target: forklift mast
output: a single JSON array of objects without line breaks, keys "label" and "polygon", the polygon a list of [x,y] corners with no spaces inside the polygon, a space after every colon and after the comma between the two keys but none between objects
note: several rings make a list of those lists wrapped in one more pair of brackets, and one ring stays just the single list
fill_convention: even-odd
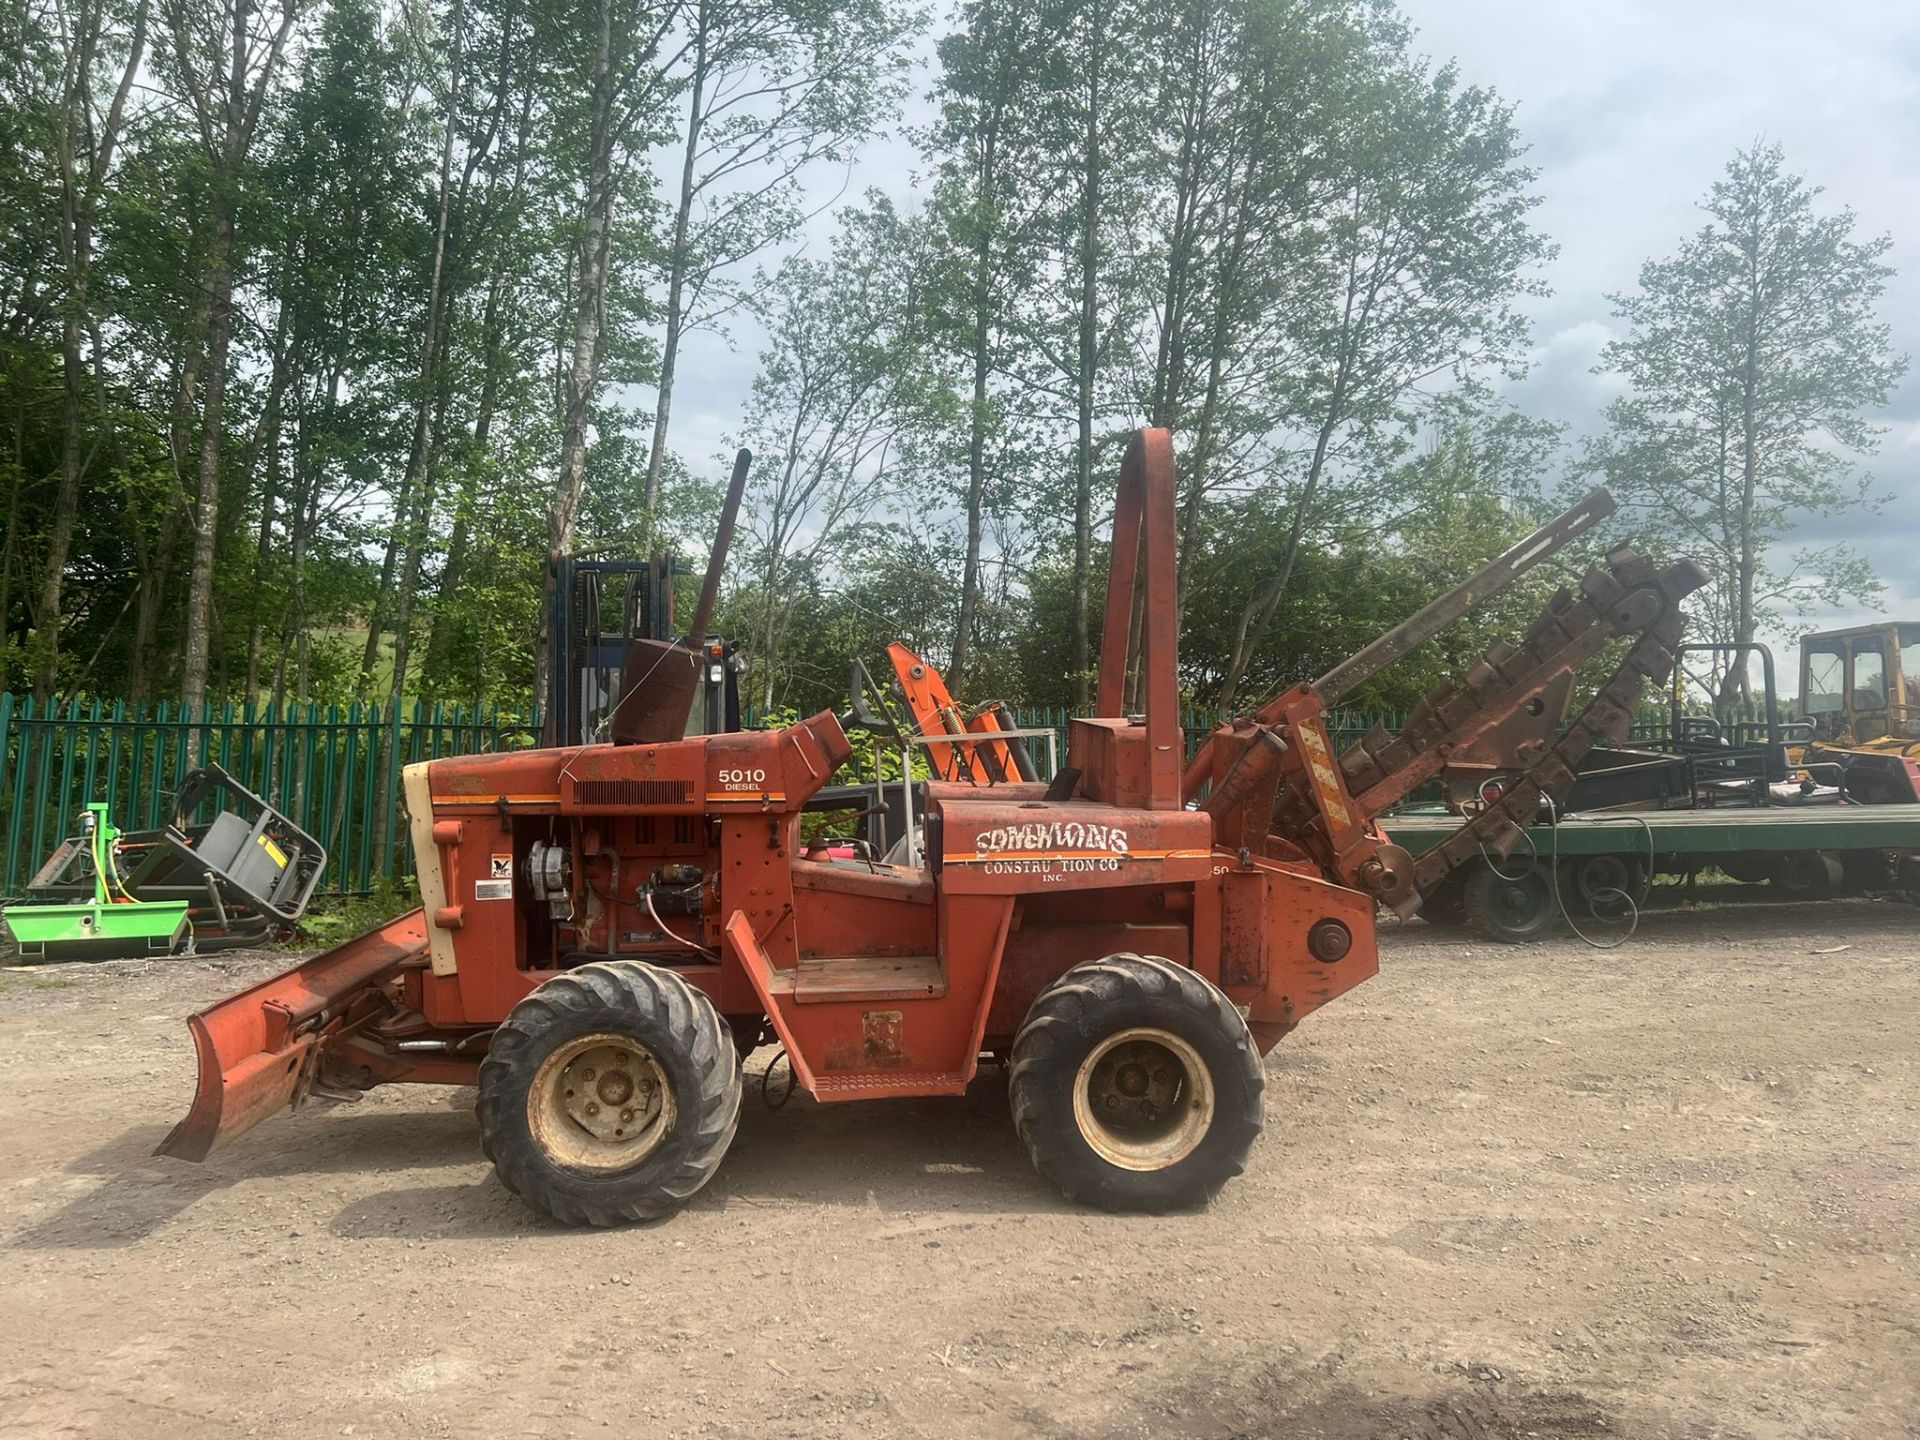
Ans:
[{"label": "forklift mast", "polygon": [[542,731],[543,746],[592,743],[618,699],[619,681],[632,640],[639,639],[674,639],[673,579],[685,570],[670,552],[643,561],[587,559],[557,552],[549,557],[546,581],[548,634],[555,638],[548,651],[548,707]]},{"label": "forklift mast", "polygon": [[[602,743],[630,744],[738,732],[742,725],[737,678],[743,666],[737,646],[709,633],[722,573],[752,460],[745,447],[736,454],[709,563],[703,572],[682,567],[670,551],[644,561],[592,560],[561,552],[550,553],[547,571],[548,697],[541,742],[543,748]],[[682,574],[702,574],[700,595],[684,635],[680,632],[674,607],[674,580]]]}]

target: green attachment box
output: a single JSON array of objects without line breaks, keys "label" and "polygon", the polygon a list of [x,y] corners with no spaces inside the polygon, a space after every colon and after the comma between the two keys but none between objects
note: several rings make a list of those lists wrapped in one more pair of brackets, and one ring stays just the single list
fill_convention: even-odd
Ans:
[{"label": "green attachment box", "polygon": [[105,804],[88,804],[84,827],[92,860],[94,897],[93,902],[15,905],[0,913],[24,957],[47,959],[86,959],[144,953],[171,954],[187,932],[189,901],[112,901],[108,880],[113,864],[113,848],[120,835],[109,819]]},{"label": "green attachment box", "polygon": [[188,926],[187,901],[158,901],[115,904],[88,903],[16,905],[1,913],[23,956],[53,959],[136,953],[143,948],[150,954],[169,954],[183,940]]}]

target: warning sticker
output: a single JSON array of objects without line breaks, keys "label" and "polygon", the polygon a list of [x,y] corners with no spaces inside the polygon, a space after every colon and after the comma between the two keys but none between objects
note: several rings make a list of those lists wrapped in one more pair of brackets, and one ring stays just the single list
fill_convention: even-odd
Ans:
[{"label": "warning sticker", "polygon": [[494,880],[512,880],[513,858],[511,854],[494,853],[490,857],[490,878]]},{"label": "warning sticker", "polygon": [[474,897],[476,901],[507,900],[512,899],[512,883],[510,878],[503,880],[479,880],[474,883]]}]

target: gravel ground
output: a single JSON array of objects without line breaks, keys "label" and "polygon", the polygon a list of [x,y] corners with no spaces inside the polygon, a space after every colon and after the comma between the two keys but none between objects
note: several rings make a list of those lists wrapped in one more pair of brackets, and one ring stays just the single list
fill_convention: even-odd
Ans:
[{"label": "gravel ground", "polygon": [[1656,910],[1630,946],[1602,954],[1567,939],[1518,949],[1471,944],[1415,923],[1389,931],[1382,976],[1313,1018],[1270,1057],[1266,1131],[1249,1172],[1205,1211],[1156,1219],[1089,1214],[1059,1202],[1024,1162],[992,1070],[961,1100],[767,1110],[752,1091],[736,1145],[711,1186],[673,1220],[621,1232],[570,1232],[540,1221],[501,1189],[479,1157],[469,1091],[397,1089],[272,1120],[203,1167],[150,1157],[193,1085],[185,1015],[287,962],[250,956],[0,971],[0,1435],[199,1436],[1258,1436],[1499,1440],[1516,1436],[1871,1438],[1920,1435],[1920,913],[1891,903]]}]

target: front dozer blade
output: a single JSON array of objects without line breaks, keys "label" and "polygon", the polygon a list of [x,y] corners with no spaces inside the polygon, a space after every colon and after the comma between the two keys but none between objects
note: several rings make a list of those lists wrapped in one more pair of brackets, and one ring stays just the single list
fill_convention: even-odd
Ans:
[{"label": "front dozer blade", "polygon": [[197,1088],[191,1108],[154,1153],[197,1162],[278,1110],[299,1102],[311,1086],[322,1045],[347,1021],[355,1007],[402,966],[427,954],[424,910],[416,910],[188,1018],[197,1053]]}]

